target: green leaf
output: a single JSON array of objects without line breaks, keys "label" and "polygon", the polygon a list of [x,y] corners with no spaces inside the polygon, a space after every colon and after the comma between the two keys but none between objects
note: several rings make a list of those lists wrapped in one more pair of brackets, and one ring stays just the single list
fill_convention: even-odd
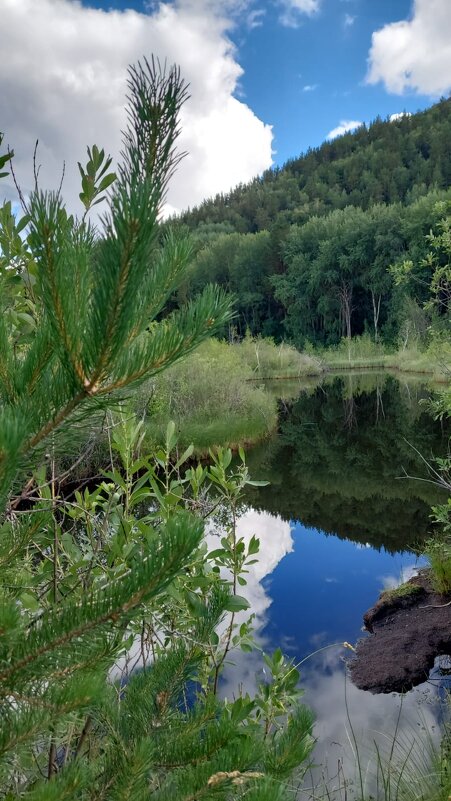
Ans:
[{"label": "green leaf", "polygon": [[98,192],[102,192],[104,191],[111,185],[116,181],[117,177],[116,173],[110,173],[102,179],[101,183],[99,185],[97,190]]},{"label": "green leaf", "polygon": [[238,595],[232,595],[227,598],[225,605],[225,609],[230,612],[237,612],[245,610],[251,607],[247,599],[242,596]]},{"label": "green leaf", "polygon": [[188,446],[188,447],[176,462],[175,467],[176,470],[190,458],[194,451],[194,445],[192,444]]},{"label": "green leaf", "polygon": [[253,555],[259,552],[260,548],[260,540],[253,535],[249,543],[248,548],[248,555]]}]

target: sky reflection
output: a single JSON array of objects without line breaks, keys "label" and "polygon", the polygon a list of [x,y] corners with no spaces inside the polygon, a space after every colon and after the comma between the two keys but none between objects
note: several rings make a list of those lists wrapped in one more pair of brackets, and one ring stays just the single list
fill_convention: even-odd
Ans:
[{"label": "sky reflection", "polygon": [[[388,759],[395,731],[397,743],[392,758],[393,765],[403,762],[410,752],[408,763],[427,770],[428,757],[424,745],[425,730],[432,746],[438,740],[441,710],[435,683],[425,683],[404,696],[396,694],[376,695],[357,689],[346,674],[345,663],[351,652],[343,647],[344,640],[353,643],[362,635],[362,615],[375,601],[382,589],[393,586],[409,577],[421,563],[409,551],[392,554],[320,532],[297,523],[291,526],[278,517],[249,510],[239,522],[239,533],[247,539],[255,533],[260,537],[261,545],[258,563],[250,570],[246,593],[256,614],[256,636],[258,645],[267,653],[279,646],[297,662],[301,662],[301,682],[305,692],[305,702],[314,710],[316,717],[315,733],[318,741],[314,753],[315,767],[306,779],[306,786],[328,787],[339,799],[342,782],[354,782],[358,773],[354,737],[357,742],[366,792],[374,791],[377,771],[377,746]],[[251,654],[235,653],[224,677],[222,692],[228,697],[236,695],[238,688],[253,693],[256,685],[256,674],[262,675],[262,656],[258,651]],[[423,735],[421,743],[417,741],[418,732]],[[331,645],[317,654],[313,652]]]}]

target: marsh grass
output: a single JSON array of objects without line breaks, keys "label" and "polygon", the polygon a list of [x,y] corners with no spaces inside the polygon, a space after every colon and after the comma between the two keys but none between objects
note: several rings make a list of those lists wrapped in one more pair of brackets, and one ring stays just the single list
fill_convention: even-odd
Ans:
[{"label": "marsh grass", "polygon": [[249,380],[253,377],[251,368],[242,355],[240,347],[215,340],[210,340],[204,344],[185,361],[175,365],[148,385],[140,398],[146,402],[146,431],[149,445],[160,442],[170,419],[175,421],[179,442],[183,446],[193,443],[196,453],[201,454],[217,446],[235,447],[259,441],[273,431],[277,423],[277,406],[275,397],[265,391],[263,387]]},{"label": "marsh grass", "polygon": [[315,352],[318,359],[330,370],[366,369],[395,370],[396,371],[430,375],[438,382],[448,382],[451,378],[451,344],[444,340],[432,342],[427,346],[416,344],[401,348],[395,351],[380,343],[377,343],[367,334],[349,340],[343,339],[338,346]]},{"label": "marsh grass", "polygon": [[248,334],[242,341],[233,345],[239,353],[240,361],[251,370],[251,378],[258,379],[296,378],[311,376],[319,376],[325,371],[321,359],[313,355],[300,352],[290,345],[284,342],[276,345],[271,338],[252,337]]},{"label": "marsh grass", "polygon": [[434,589],[437,593],[446,596],[451,593],[451,537],[445,535],[429,539],[426,543],[423,552],[429,563],[431,570],[431,582]]}]

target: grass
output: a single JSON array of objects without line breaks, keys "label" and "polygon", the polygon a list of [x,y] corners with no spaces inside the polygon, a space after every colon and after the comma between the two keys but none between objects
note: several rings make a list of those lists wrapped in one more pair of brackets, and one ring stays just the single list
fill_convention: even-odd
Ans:
[{"label": "grass", "polygon": [[[240,446],[244,447],[252,445],[266,438],[276,425],[276,419],[273,425],[268,425],[268,420],[261,415],[257,415],[252,419],[244,419],[230,414],[226,419],[221,420],[204,422],[196,419],[180,420],[176,423],[176,430],[178,442],[181,448],[186,448],[189,444],[194,444],[194,452],[197,457],[207,456],[210,449],[214,450],[219,447],[228,447],[236,451]],[[148,440],[155,444],[164,441],[166,428],[164,424],[151,422],[148,427],[147,434]]]},{"label": "grass", "polygon": [[406,582],[392,589],[386,590],[381,594],[381,598],[385,601],[393,601],[399,598],[411,597],[421,591],[421,587],[417,585],[413,584]]},{"label": "grass", "polygon": [[431,582],[435,591],[441,595],[448,596],[451,592],[451,538],[444,536],[430,539],[427,541],[423,552],[428,560],[431,570]]},{"label": "grass", "polygon": [[251,371],[251,378],[264,380],[273,379],[284,379],[314,376],[320,376],[325,370],[320,358],[306,353],[301,353],[293,347],[283,342],[277,346],[271,338],[266,338],[246,336],[240,343],[236,343],[232,347],[238,351],[240,359]]},{"label": "grass", "polygon": [[443,341],[425,346],[414,344],[395,351],[391,350],[382,344],[375,342],[369,335],[363,335],[349,340],[343,339],[339,345],[316,352],[317,357],[328,369],[335,370],[364,369],[394,370],[402,372],[430,375],[438,382],[449,382],[451,375],[451,344]]},{"label": "grass", "polygon": [[234,448],[259,441],[269,435],[277,425],[277,400],[261,386],[249,380],[254,377],[250,366],[244,358],[241,347],[214,340],[205,343],[185,360],[174,366],[151,382],[141,394],[139,403],[144,404],[146,415],[146,434],[148,447],[163,441],[168,421],[174,420],[180,445],[185,446],[193,444],[197,455],[202,455],[210,448],[221,446]]}]

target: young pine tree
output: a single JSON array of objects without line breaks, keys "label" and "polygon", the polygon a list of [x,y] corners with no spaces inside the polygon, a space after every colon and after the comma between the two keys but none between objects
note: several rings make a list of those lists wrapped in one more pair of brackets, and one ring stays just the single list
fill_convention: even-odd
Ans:
[{"label": "young pine tree", "polygon": [[[211,286],[185,308],[161,318],[165,303],[182,277],[191,254],[189,241],[170,231],[162,235],[158,222],[169,179],[180,158],[175,149],[179,110],[188,93],[177,68],[167,71],[153,60],[130,68],[128,119],[117,176],[108,172],[111,162],[98,147],[89,148],[86,169],[81,166],[83,217],[77,220],[66,212],[60,193],[33,191],[19,222],[6,202],[0,212],[0,499],[0,798],[156,801],[245,798],[249,801],[273,801],[291,796],[290,783],[311,750],[311,717],[297,702],[297,672],[278,652],[266,661],[275,681],[261,686],[256,695],[229,702],[218,699],[218,680],[232,643],[248,638],[247,622],[237,632],[236,613],[248,605],[234,590],[255,545],[246,552],[232,524],[217,553],[208,556],[203,542],[204,518],[187,507],[201,508],[202,485],[216,485],[219,499],[234,509],[247,475],[244,467],[229,477],[230,454],[220,455],[210,470],[198,466],[183,480],[172,474],[168,459],[173,433],[169,431],[166,455],[157,454],[155,463],[135,455],[140,428],[117,427],[113,444],[121,455],[123,471],[115,469],[94,490],[77,493],[73,502],[58,498],[54,455],[65,450],[82,427],[138,385],[190,352],[206,337],[221,329],[231,316],[229,299]],[[137,661],[140,668],[119,676],[113,667],[148,636],[152,651]],[[97,228],[89,222],[88,211],[103,199],[108,188],[108,209]],[[0,178],[5,175],[12,153],[0,155]],[[138,500],[152,503],[151,513],[138,515]],[[223,566],[231,572],[232,580],[222,577]],[[183,498],[187,481],[192,501]]]}]

